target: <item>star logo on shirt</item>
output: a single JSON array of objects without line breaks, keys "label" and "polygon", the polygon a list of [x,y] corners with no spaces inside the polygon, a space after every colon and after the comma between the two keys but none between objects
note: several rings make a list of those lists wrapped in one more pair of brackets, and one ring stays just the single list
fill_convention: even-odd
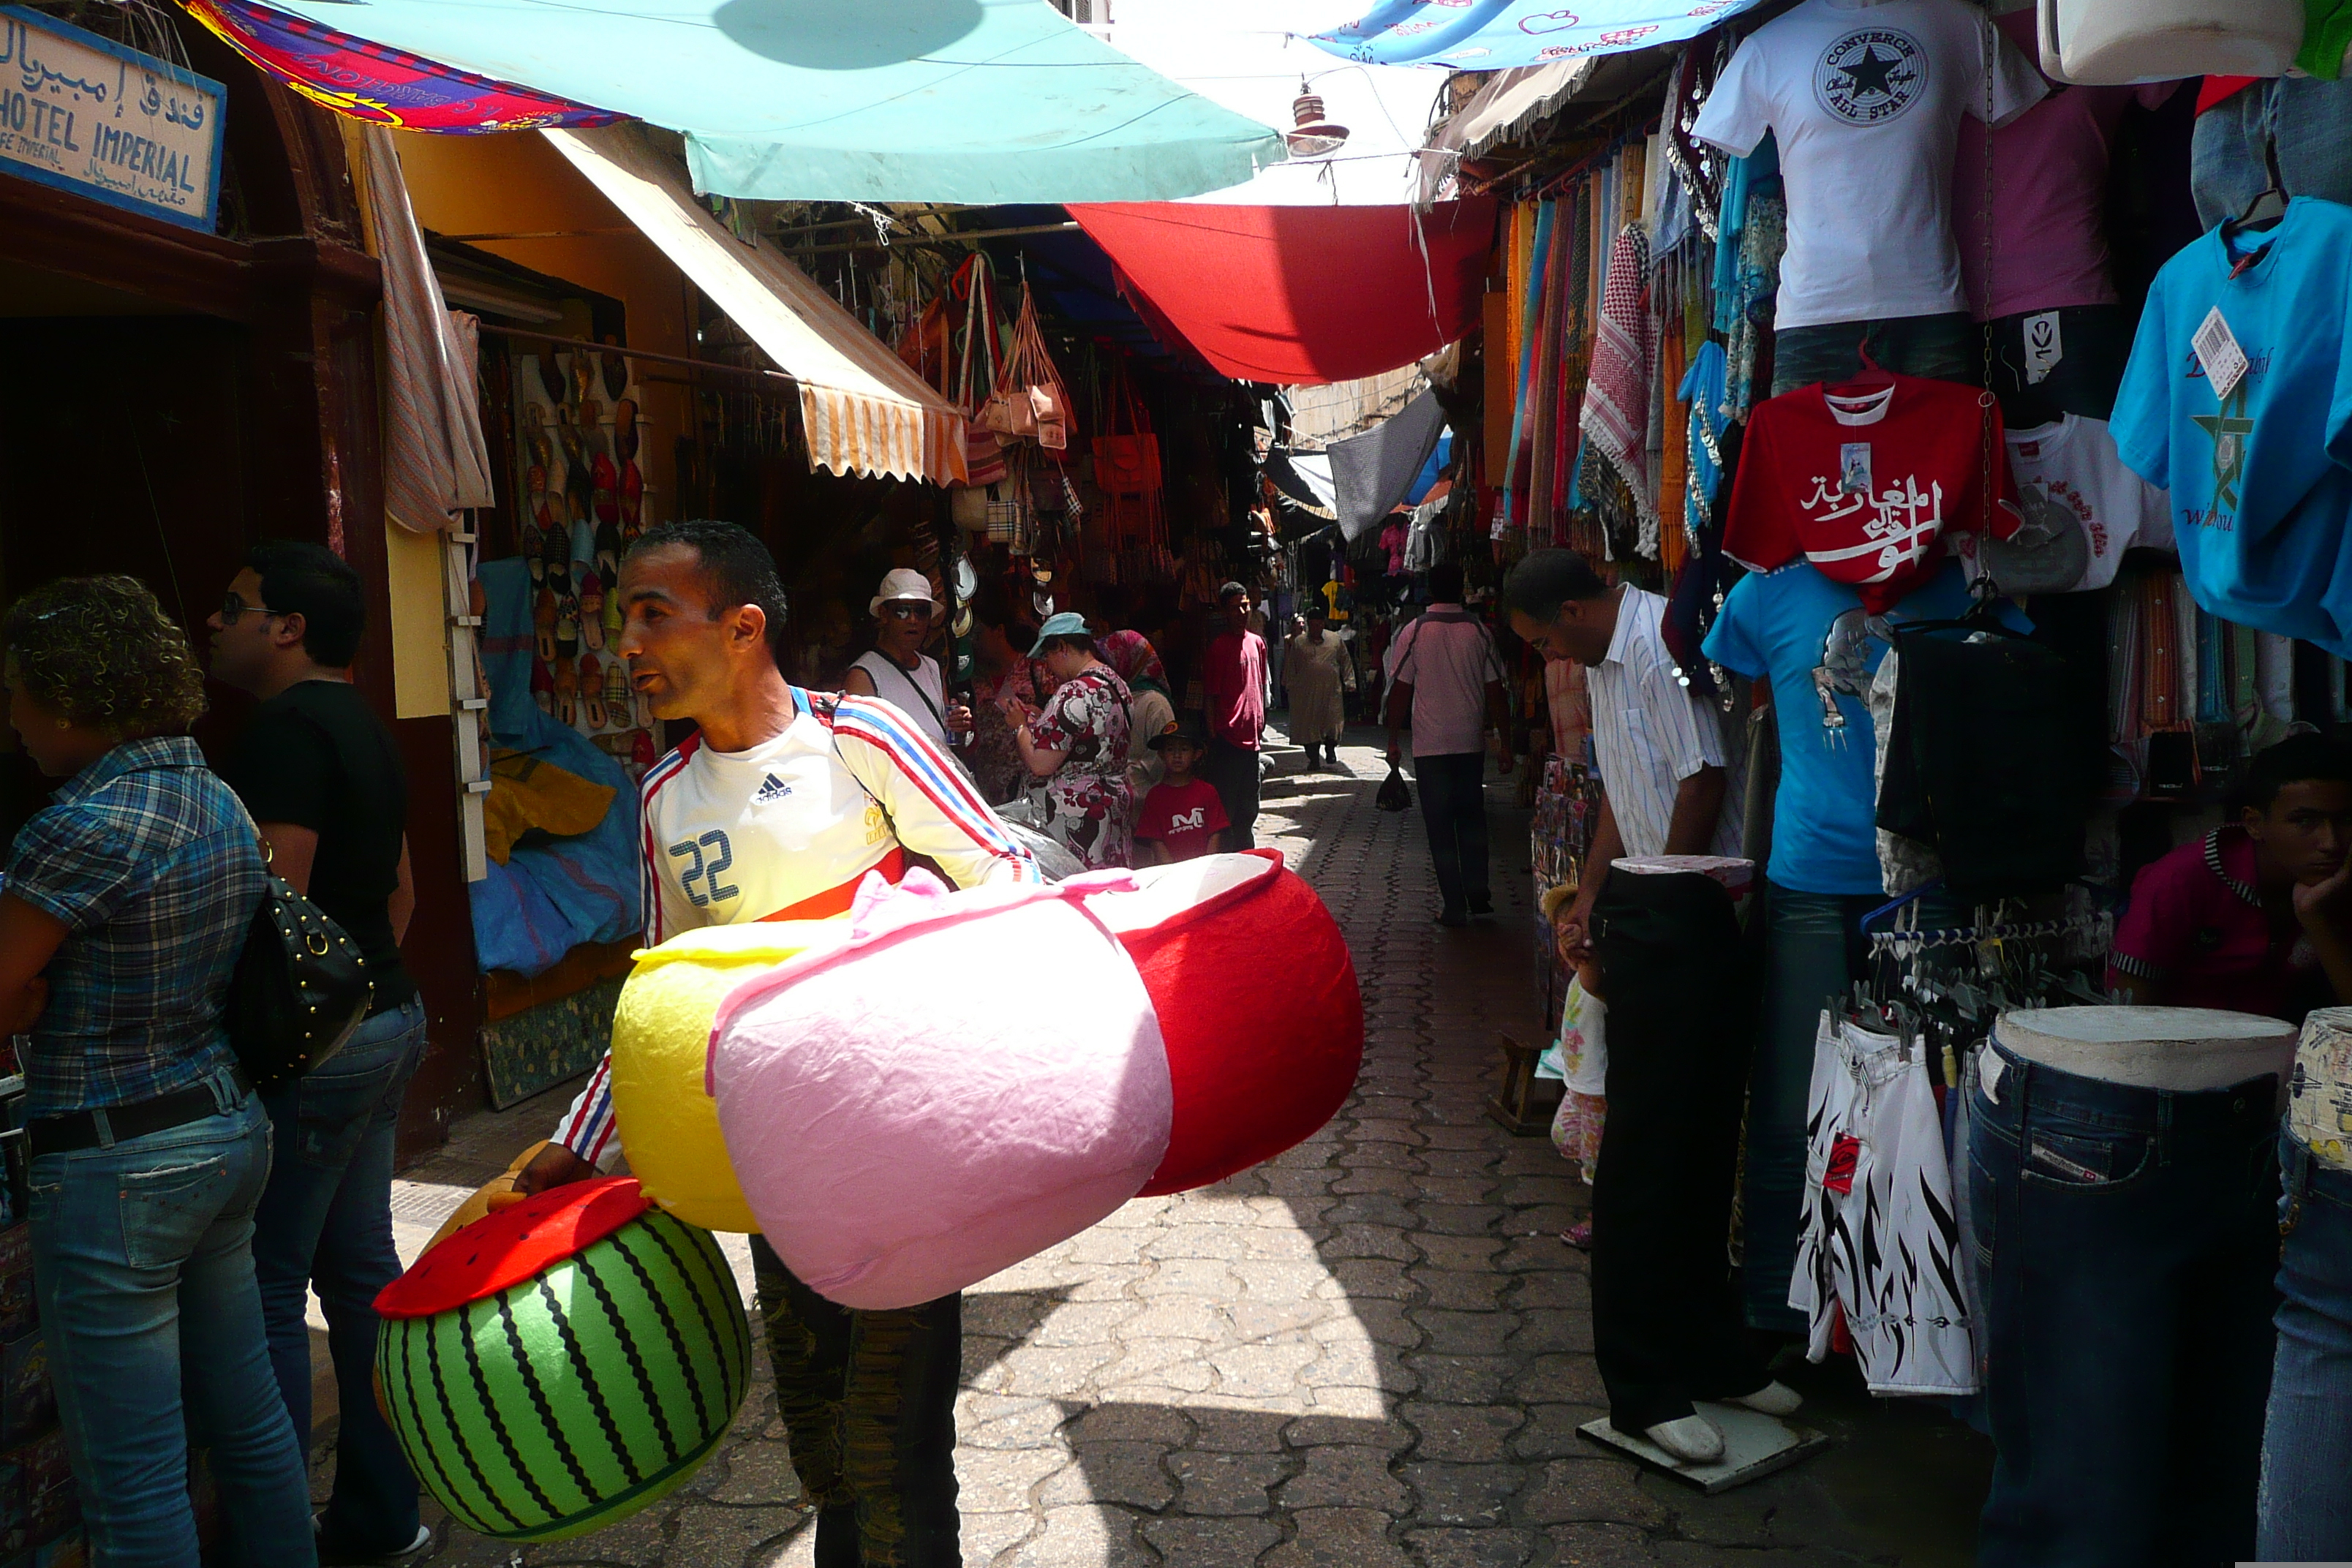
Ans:
[{"label": "star logo on shirt", "polygon": [[2239,487],[2243,476],[2246,439],[2254,428],[2254,422],[2244,415],[2244,389],[2242,385],[2233,390],[2214,416],[2193,416],[2191,420],[2213,440],[2214,510],[2234,513],[2240,503]]},{"label": "star logo on shirt", "polygon": [[1824,51],[1816,67],[1814,83],[1817,100],[1825,112],[1847,123],[1859,126],[1879,126],[1901,116],[1922,96],[1928,79],[1928,54],[1909,34],[1886,27],[1868,27],[1845,34]]}]

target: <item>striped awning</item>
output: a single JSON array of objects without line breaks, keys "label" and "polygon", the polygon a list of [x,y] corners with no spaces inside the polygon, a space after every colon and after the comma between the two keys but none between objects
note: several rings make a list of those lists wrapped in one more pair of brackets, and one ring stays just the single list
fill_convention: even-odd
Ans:
[{"label": "striped awning", "polygon": [[923,381],[805,272],[765,242],[740,240],[692,195],[684,168],[654,147],[635,125],[588,130],[548,130],[541,132],[797,384],[812,465],[837,472],[890,476],[947,484],[965,479],[964,416]]}]

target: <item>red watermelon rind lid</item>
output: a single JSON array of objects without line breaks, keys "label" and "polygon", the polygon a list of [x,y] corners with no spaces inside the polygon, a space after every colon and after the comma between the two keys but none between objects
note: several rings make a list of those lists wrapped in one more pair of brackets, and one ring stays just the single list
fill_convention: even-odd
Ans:
[{"label": "red watermelon rind lid", "polygon": [[537,1194],[465,1226],[423,1255],[414,1266],[381,1291],[373,1303],[377,1314],[389,1320],[429,1317],[499,1294],[601,1240],[640,1216],[651,1206],[635,1177],[608,1177],[563,1185]]}]

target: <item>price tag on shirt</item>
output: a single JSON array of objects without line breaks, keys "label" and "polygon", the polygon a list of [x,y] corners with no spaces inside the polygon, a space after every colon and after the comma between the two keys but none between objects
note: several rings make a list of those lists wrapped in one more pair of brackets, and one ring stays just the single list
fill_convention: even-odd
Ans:
[{"label": "price tag on shirt", "polygon": [[2192,349],[2214,391],[2217,400],[2227,402],[2249,367],[2249,361],[2217,305],[2211,309],[2192,337]]},{"label": "price tag on shirt", "polygon": [[2021,324],[2025,382],[2029,384],[2039,384],[2064,356],[2059,311],[2049,310],[2026,317]]}]

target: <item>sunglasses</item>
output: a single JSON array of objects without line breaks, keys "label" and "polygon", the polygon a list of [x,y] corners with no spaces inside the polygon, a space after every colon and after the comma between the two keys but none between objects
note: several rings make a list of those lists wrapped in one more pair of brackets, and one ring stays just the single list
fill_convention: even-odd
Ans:
[{"label": "sunglasses", "polygon": [[231,591],[225,594],[219,612],[223,626],[235,626],[248,610],[267,617],[281,614],[257,605],[247,605],[236,592]]},{"label": "sunglasses", "polygon": [[928,621],[933,616],[933,606],[929,601],[896,601],[885,603],[880,613],[886,618],[903,620],[921,619]]}]

